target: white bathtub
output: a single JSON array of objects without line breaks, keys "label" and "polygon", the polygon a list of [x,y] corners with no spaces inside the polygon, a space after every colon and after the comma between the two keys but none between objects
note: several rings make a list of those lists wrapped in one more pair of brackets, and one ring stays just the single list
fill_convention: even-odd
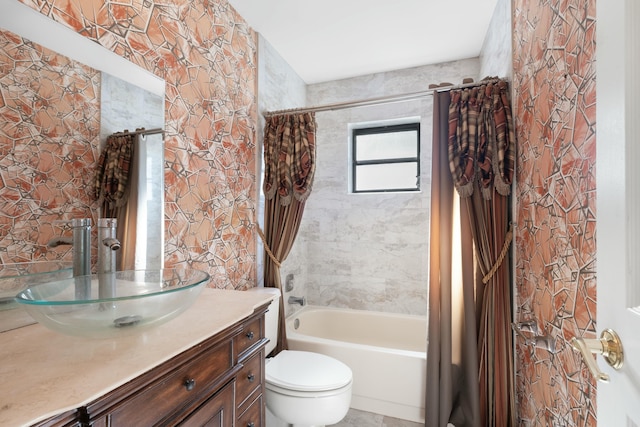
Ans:
[{"label": "white bathtub", "polygon": [[287,319],[287,336],[290,349],[317,352],[336,358],[349,366],[353,372],[353,387],[352,408],[416,422],[423,423],[425,414],[425,395],[427,328],[427,316],[418,316],[313,306],[306,306]]}]

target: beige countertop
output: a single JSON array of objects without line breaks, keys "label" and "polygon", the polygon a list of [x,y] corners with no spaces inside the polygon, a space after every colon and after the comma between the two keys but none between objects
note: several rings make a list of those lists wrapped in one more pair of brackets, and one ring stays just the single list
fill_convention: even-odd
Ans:
[{"label": "beige countertop", "polygon": [[153,329],[122,338],[93,340],[62,335],[47,329],[39,324],[27,326],[0,334],[0,426],[27,426],[61,413],[85,405],[221,331],[253,313],[254,309],[268,302],[271,297],[265,293],[221,290],[206,288],[192,307],[174,319]]}]

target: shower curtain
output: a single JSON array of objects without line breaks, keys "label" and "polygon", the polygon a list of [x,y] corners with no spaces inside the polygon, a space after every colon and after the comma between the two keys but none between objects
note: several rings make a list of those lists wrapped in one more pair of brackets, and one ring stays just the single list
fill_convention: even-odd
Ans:
[{"label": "shower curtain", "polygon": [[163,242],[164,212],[162,195],[164,190],[163,177],[164,146],[162,133],[156,130],[146,131],[141,128],[133,132],[119,132],[108,137],[105,148],[101,154],[95,178],[94,191],[101,208],[101,218],[117,218],[117,238],[122,244],[121,249],[116,252],[116,270],[151,269],[159,269],[163,267],[164,249]]},{"label": "shower curtain", "polygon": [[[265,246],[264,286],[278,288],[282,291],[280,272],[280,265],[287,258],[299,230],[306,201],[311,191],[315,170],[316,148],[316,122],[314,113],[291,113],[266,117],[264,136],[264,161],[265,165],[263,189],[265,196],[264,233],[259,232]],[[280,297],[279,337],[275,352],[287,349],[284,302]]]},{"label": "shower curtain", "polygon": [[[477,379],[478,365],[477,361],[475,291],[472,245],[468,223],[458,215],[457,226],[460,230],[460,251],[454,258],[453,247],[454,209],[456,196],[452,177],[449,171],[448,145],[448,116],[450,97],[448,92],[434,92],[431,206],[429,301],[429,324],[428,337],[426,410],[425,425],[431,427],[446,427],[450,421],[458,427],[470,426],[481,427]],[[457,276],[462,278],[457,282],[453,281],[454,269],[461,270]],[[463,295],[463,301],[452,301],[452,294]],[[458,313],[458,321],[454,322],[454,312]],[[459,288],[457,293],[452,291],[454,286]],[[454,265],[453,259],[459,260]]]},{"label": "shower curtain", "polygon": [[106,145],[99,159],[95,179],[94,190],[95,198],[101,205],[103,217],[108,218],[113,218],[120,207],[124,206],[127,202],[130,183],[129,182],[131,169],[134,155],[136,134],[119,134],[115,133],[107,138]]},{"label": "shower curtain", "polygon": [[[470,88],[434,94],[432,196],[429,316],[429,341],[427,362],[426,426],[445,427],[449,421],[457,426],[485,426],[506,427],[515,425],[515,400],[513,380],[513,361],[511,327],[511,296],[509,263],[507,258],[512,236],[509,219],[509,196],[515,161],[515,140],[507,82],[497,81]],[[460,262],[452,256],[452,242],[454,186],[460,198]],[[457,286],[462,289],[462,301],[452,301],[452,288]],[[461,281],[452,280],[453,268],[461,268]]]}]

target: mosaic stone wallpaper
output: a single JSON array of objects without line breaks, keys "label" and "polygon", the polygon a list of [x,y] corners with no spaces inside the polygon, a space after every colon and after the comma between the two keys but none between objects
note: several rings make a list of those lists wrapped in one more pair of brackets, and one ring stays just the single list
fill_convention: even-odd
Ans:
[{"label": "mosaic stone wallpaper", "polygon": [[4,263],[58,258],[68,256],[69,249],[47,251],[46,244],[53,235],[63,233],[62,227],[53,225],[56,220],[84,216],[94,208],[87,196],[92,184],[93,168],[98,156],[100,123],[100,72],[49,50],[7,31],[0,31],[0,260]]},{"label": "mosaic stone wallpaper", "polygon": [[595,122],[596,87],[595,82],[595,0],[513,0],[513,83],[518,143],[516,227],[516,262],[517,322],[535,318],[539,329],[555,339],[556,353],[527,345],[520,337],[517,342],[517,386],[520,426],[596,426],[596,386],[577,353],[570,348],[569,341],[574,336],[595,337],[596,301]]},{"label": "mosaic stone wallpaper", "polygon": [[[170,2],[153,1],[117,3],[103,0],[19,0],[49,17],[73,29],[166,80],[165,145],[165,250],[167,266],[186,263],[208,271],[212,276],[211,286],[222,288],[247,288],[255,285],[255,240],[254,229],[256,200],[256,86],[257,36],[225,0],[205,1],[178,0]],[[44,207],[41,199],[22,200],[22,193],[14,203],[38,206],[37,212],[22,220],[0,210],[0,256],[3,262],[50,257],[44,244],[53,233],[46,235],[38,234],[50,217],[90,216],[93,207],[81,185],[77,194],[65,194],[65,202],[74,204],[75,210]],[[67,187],[70,179],[65,175],[51,174],[36,186]],[[91,169],[98,156],[94,146],[76,160],[78,168]],[[57,152],[36,145],[37,158]],[[72,141],[64,137],[60,145],[68,146]],[[2,198],[0,202],[5,205],[9,199]]]}]

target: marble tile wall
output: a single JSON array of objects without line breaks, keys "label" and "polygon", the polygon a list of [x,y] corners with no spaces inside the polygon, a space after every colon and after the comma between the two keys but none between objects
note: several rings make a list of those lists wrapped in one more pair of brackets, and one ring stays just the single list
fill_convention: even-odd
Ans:
[{"label": "marble tile wall", "polygon": [[[166,83],[165,116],[165,265],[188,264],[207,271],[213,276],[210,286],[221,288],[245,288],[255,286],[256,145],[257,99],[257,36],[225,0],[203,1],[178,0],[169,3],[153,1],[117,3],[98,0],[20,0],[37,11],[93,40],[164,79]],[[0,256],[3,262],[43,258],[47,249],[43,244],[52,234],[41,234],[50,216],[75,217],[92,216],[94,208],[86,190],[86,182],[73,167],[90,169],[97,156],[95,145],[83,136],[83,148],[79,149],[68,138],[49,148],[39,145],[29,161],[42,161],[70,152],[77,163],[67,162],[50,173],[19,185],[36,187],[32,194],[52,188],[60,192],[58,204],[66,207],[48,205],[48,198],[32,197],[21,190],[0,199]],[[5,150],[14,143],[3,139],[0,145]],[[0,191],[9,191],[3,181]],[[81,109],[73,108],[76,115]]]},{"label": "marble tile wall", "polygon": [[596,426],[596,386],[577,353],[570,348],[569,341],[574,336],[596,337],[596,255],[595,104],[596,100],[595,69],[595,0],[513,0],[513,82],[515,117],[518,142],[517,157],[515,262],[516,320],[535,319],[539,329],[556,339],[556,354],[525,345],[522,339],[518,339],[516,353],[518,414],[521,426]]},{"label": "marble tile wall", "polygon": [[512,55],[512,9],[511,0],[497,0],[493,15],[480,53],[480,73],[478,77],[480,79],[490,76],[496,76],[511,81],[513,72]]},{"label": "marble tile wall", "polygon": [[[282,277],[293,274],[296,287],[291,295],[306,296],[309,304],[425,315],[427,308],[427,269],[429,208],[431,127],[431,97],[420,100],[318,113],[317,150],[317,168],[313,190],[306,206],[300,231],[291,253],[282,267]],[[374,121],[400,119],[417,116],[421,122],[421,192],[398,194],[348,194],[349,151],[349,125]],[[429,83],[448,81],[458,83],[465,77],[474,77],[478,74],[479,61],[474,59],[396,71],[325,83],[310,85],[307,91],[308,105],[317,105],[425,90]],[[290,312],[300,307],[289,306],[285,309]]]}]

